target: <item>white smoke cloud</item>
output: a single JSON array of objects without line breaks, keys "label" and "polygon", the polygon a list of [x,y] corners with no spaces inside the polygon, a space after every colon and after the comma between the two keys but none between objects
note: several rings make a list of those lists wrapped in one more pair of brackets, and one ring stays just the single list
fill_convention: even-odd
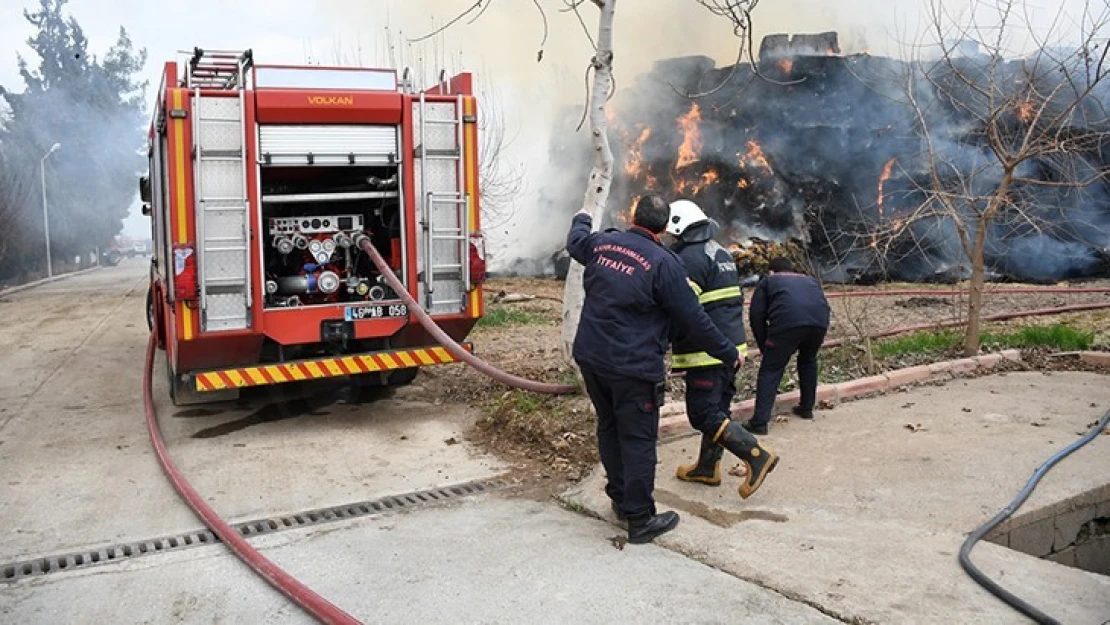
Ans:
[{"label": "white smoke cloud", "polygon": [[[542,62],[536,62],[543,35],[543,20],[532,2],[493,2],[481,16],[470,23],[477,10],[421,44],[405,43],[438,30],[473,3],[454,0],[387,0],[369,3],[358,0],[321,0],[318,16],[330,37],[310,45],[322,63],[339,56],[346,60],[410,66],[430,81],[440,68],[475,70],[479,80],[498,89],[509,136],[517,137],[504,156],[524,164],[526,190],[514,207],[514,220],[491,234],[498,268],[513,258],[543,255],[558,247],[564,235],[562,222],[552,220],[539,196],[546,181],[566,174],[551,171],[548,153],[554,123],[568,105],[581,105],[585,97],[585,70],[593,48],[575,14],[558,10],[566,5],[556,0],[541,1],[546,10],[548,32]],[[928,7],[918,0],[853,0],[839,3],[825,0],[765,0],[754,12],[753,47],[756,52],[764,34],[839,31],[842,51],[901,57],[918,53],[927,33]],[[711,14],[692,0],[625,0],[618,6],[614,32],[615,68],[618,88],[628,85],[660,59],[689,55],[705,55],[722,65],[734,61],[739,47],[729,22]],[[1029,7],[1031,22],[1048,24],[1061,7],[1079,16],[1082,0],[1066,0],[1060,5]],[[949,15],[963,15],[972,10],[985,26],[992,24],[991,8],[966,0],[944,2]],[[591,36],[596,29],[597,9],[587,2],[580,11]],[[1015,37],[1007,42],[1014,52],[1029,48],[1029,37]],[[566,203],[578,203],[579,197],[565,199]]]}]

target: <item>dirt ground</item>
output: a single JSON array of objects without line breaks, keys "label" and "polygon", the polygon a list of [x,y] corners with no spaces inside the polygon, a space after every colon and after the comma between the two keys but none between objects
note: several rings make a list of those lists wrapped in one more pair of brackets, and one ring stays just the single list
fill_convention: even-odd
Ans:
[{"label": "dirt ground", "polygon": [[[482,416],[468,437],[514,466],[521,481],[538,484],[539,491],[550,491],[583,479],[597,462],[593,412],[585,396],[549,397],[508,389],[463,365],[425,369],[414,391],[431,396],[438,403],[466,402],[480,409]],[[563,282],[552,279],[504,278],[489,281],[486,288],[487,318],[471,335],[477,354],[495,366],[526,378],[552,382],[573,382],[573,374],[563,363],[559,346]],[[856,336],[901,326],[957,319],[967,302],[962,296],[928,295],[831,299],[834,316],[829,338],[848,338],[848,345],[822,351],[822,380],[836,382],[868,375]],[[1110,302],[1110,294],[1044,294],[995,294],[985,297],[984,315],[1095,302]],[[1051,316],[1026,318],[985,325],[985,329],[999,332],[1023,326],[1062,323],[1096,334],[1095,348],[1110,349],[1110,309]],[[958,356],[958,348],[945,353],[908,354],[876,361],[875,366],[882,371]],[[1042,350],[1029,353],[1025,367],[1041,370],[1081,370],[1089,368],[1071,359],[1051,358]],[[756,367],[750,364],[740,371],[737,401],[753,396]],[[955,288],[941,285],[888,284],[871,287],[852,287],[856,291],[913,290],[942,290]],[[681,377],[669,379],[668,401],[681,401],[684,389]],[[1110,280],[1100,280],[1060,286],[1110,289]],[[794,389],[796,380],[791,373],[783,382],[782,391]],[[502,301],[524,295],[533,299],[508,303]],[[995,285],[1000,288],[1024,285]]]}]

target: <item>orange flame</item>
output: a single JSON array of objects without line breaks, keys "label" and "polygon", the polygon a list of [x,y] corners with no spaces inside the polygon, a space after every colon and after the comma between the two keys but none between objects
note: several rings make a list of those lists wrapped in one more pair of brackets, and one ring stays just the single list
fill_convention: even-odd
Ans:
[{"label": "orange flame", "polygon": [[1032,121],[1034,114],[1034,104],[1030,101],[1026,100],[1018,104],[1018,114],[1020,119],[1024,122],[1028,123]]},{"label": "orange flame", "polygon": [[792,58],[784,58],[779,61],[778,65],[783,73],[790,74],[792,70],[794,62]]},{"label": "orange flame", "polygon": [[639,177],[643,172],[643,165],[642,148],[644,143],[650,136],[651,132],[651,128],[644,128],[639,137],[630,148],[627,157],[625,168],[626,173],[633,177]]},{"label": "orange flame", "polygon": [[738,182],[737,185],[739,189],[744,189],[748,188],[749,184],[749,182],[745,179],[741,178]]},{"label": "orange flame", "polygon": [[896,162],[896,158],[892,156],[885,164],[878,182],[878,200],[877,198],[878,213],[879,217],[883,218],[883,188],[885,183],[889,178]]},{"label": "orange flame", "polygon": [[700,180],[693,184],[688,180],[674,180],[675,190],[681,194],[695,195],[701,191],[705,186],[713,184],[719,180],[719,175],[717,171],[712,169],[705,172],[700,176]]},{"label": "orange flame", "polygon": [[679,150],[676,168],[680,169],[698,161],[702,143],[698,124],[701,120],[699,104],[694,103],[689,112],[678,119],[678,124],[683,134],[684,138]]},{"label": "orange flame", "polygon": [[760,168],[765,170],[767,174],[773,174],[773,170],[766,158],[759,143],[753,139],[747,142],[748,152],[740,156],[740,166],[747,168]]}]

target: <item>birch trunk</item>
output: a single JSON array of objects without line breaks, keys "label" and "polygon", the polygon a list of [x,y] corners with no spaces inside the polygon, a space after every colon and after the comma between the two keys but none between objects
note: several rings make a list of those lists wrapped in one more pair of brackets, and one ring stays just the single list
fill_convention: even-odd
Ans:
[{"label": "birch trunk", "polygon": [[[593,0],[600,8],[596,55],[593,60],[593,81],[589,104],[589,118],[594,156],[594,164],[589,177],[583,205],[592,215],[594,230],[598,229],[605,211],[613,175],[613,156],[607,136],[607,122],[605,112],[606,101],[612,86],[612,70],[613,54],[612,45],[613,23],[616,0]],[[572,260],[565,284],[564,303],[562,322],[562,337],[563,355],[568,365],[577,371],[577,366],[572,357],[572,349],[584,303],[583,275],[584,267]]]}]

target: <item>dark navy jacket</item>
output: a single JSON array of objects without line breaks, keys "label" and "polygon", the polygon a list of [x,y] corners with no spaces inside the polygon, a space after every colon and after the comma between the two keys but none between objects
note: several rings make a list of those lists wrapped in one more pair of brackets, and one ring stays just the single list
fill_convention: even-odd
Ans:
[{"label": "dark navy jacket", "polygon": [[703,310],[688,283],[680,260],[647,231],[636,227],[626,232],[614,231],[591,233],[591,216],[580,214],[574,217],[567,241],[567,250],[572,258],[585,266],[584,283],[586,298],[573,348],[573,356],[580,366],[607,373],[661,383],[665,377],[664,358],[673,321],[678,333],[689,338],[692,343],[724,363],[735,363],[739,356],[735,345],[719,332]]},{"label": "dark navy jacket", "polygon": [[751,329],[758,345],[762,348],[767,336],[780,332],[805,327],[828,328],[830,315],[829,305],[817,280],[803,274],[782,272],[770,275],[761,280],[755,288],[749,312]]},{"label": "dark navy jacket", "polygon": [[[744,301],[736,264],[730,253],[713,239],[719,228],[715,221],[710,220],[688,228],[671,248],[683,262],[691,286],[705,310],[716,326],[733,344],[742,349],[746,341],[744,318]],[[721,361],[710,356],[683,336],[675,336],[673,346],[673,368],[678,369],[722,365]]]}]

